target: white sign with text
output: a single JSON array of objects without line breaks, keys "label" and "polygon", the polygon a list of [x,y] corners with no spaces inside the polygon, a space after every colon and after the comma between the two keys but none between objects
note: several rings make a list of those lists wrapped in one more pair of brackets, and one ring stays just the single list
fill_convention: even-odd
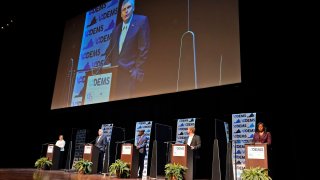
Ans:
[{"label": "white sign with text", "polygon": [[91,146],[87,145],[86,145],[84,149],[84,154],[91,154]]},{"label": "white sign with text", "polygon": [[173,156],[180,156],[184,157],[185,155],[185,146],[174,146],[173,151]]},{"label": "white sign with text", "polygon": [[133,146],[127,145],[123,145],[122,148],[122,154],[129,155],[131,154],[131,147]]},{"label": "white sign with text", "polygon": [[49,145],[47,151],[47,153],[53,153],[54,145]]},{"label": "white sign with text", "polygon": [[264,154],[264,147],[248,147],[247,151],[248,150],[247,154],[248,152],[248,159],[265,159]]}]

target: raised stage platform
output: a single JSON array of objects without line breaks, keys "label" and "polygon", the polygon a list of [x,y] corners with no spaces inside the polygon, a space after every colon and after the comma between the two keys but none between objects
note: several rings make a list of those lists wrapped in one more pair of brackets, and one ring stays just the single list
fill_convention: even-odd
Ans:
[{"label": "raised stage platform", "polygon": [[[88,175],[79,174],[75,172],[66,172],[62,170],[57,171],[49,170],[26,169],[0,169],[0,180],[107,180],[111,179],[113,180],[117,180],[118,178],[111,177],[107,175],[90,174]],[[162,179],[164,180],[164,176],[157,179]],[[149,177],[146,179],[150,179]],[[135,180],[138,178],[134,178]]]}]

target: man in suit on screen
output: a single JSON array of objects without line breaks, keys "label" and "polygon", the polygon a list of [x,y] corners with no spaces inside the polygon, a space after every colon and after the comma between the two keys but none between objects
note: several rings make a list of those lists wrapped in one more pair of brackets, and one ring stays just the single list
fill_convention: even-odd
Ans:
[{"label": "man in suit on screen", "polygon": [[121,7],[121,17],[123,21],[122,23],[118,24],[112,33],[110,43],[105,53],[106,57],[106,63],[113,66],[118,65],[117,86],[116,90],[117,94],[117,99],[124,99],[134,97],[135,93],[136,87],[138,83],[142,82],[144,75],[143,65],[147,60],[150,44],[150,31],[148,19],[146,16],[133,14],[135,7],[135,0],[124,0]]}]

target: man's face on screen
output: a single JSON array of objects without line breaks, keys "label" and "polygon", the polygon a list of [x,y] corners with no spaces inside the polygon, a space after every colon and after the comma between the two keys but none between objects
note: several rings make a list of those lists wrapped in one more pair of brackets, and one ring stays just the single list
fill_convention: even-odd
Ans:
[{"label": "man's face on screen", "polygon": [[123,5],[121,9],[121,16],[124,22],[127,23],[131,17],[133,13],[134,9],[134,8],[130,2],[129,0],[128,2]]}]

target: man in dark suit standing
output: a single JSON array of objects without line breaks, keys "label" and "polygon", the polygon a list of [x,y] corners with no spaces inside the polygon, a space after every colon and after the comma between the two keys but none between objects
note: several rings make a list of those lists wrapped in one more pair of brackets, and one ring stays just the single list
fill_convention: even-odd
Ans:
[{"label": "man in dark suit standing", "polygon": [[146,153],[146,147],[148,139],[147,138],[144,133],[144,130],[139,130],[138,137],[139,135],[139,140],[138,140],[136,148],[139,150],[139,167],[138,178],[142,178],[142,175],[144,167],[144,160]]},{"label": "man in dark suit standing", "polygon": [[105,134],[103,134],[103,130],[101,129],[98,130],[98,135],[95,142],[95,146],[99,148],[99,153],[98,164],[98,168],[97,172],[100,174],[102,173],[103,167],[103,161],[105,150],[107,143],[107,138]]},{"label": "man in dark suit standing", "polygon": [[196,135],[195,134],[195,130],[197,130],[193,127],[188,127],[187,131],[189,136],[188,137],[185,141],[184,144],[186,144],[192,149],[194,153],[192,154],[194,155],[193,160],[193,177],[195,178],[196,176],[197,160],[200,159],[199,150],[201,147],[201,140],[200,136]]},{"label": "man in dark suit standing", "polygon": [[106,57],[106,62],[107,64],[111,63],[112,66],[118,65],[117,86],[116,90],[117,92],[117,99],[124,99],[134,97],[137,84],[142,81],[144,76],[144,72],[142,66],[146,62],[149,50],[150,44],[150,31],[148,19],[146,16],[139,15],[133,14],[135,7],[134,0],[124,0],[121,7],[121,15],[123,22],[117,25],[113,31],[111,37],[110,43],[105,53]]}]

